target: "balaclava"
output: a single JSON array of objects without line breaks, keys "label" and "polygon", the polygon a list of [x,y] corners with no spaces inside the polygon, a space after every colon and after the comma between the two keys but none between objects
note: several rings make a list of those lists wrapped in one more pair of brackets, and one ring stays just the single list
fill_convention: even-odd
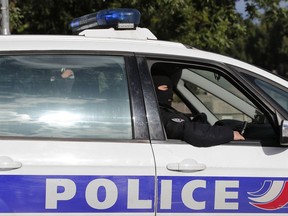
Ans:
[{"label": "balaclava", "polygon": [[[169,77],[165,76],[153,76],[153,80],[155,89],[158,99],[160,105],[168,106],[172,106],[171,105],[173,98],[172,82]],[[166,91],[160,90],[157,88],[162,85],[167,85],[168,89]]]}]

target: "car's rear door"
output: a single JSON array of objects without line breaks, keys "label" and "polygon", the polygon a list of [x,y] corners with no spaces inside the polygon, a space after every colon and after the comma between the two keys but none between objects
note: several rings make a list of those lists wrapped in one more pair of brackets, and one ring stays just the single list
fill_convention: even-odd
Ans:
[{"label": "car's rear door", "polygon": [[53,53],[34,53],[16,52],[12,55],[7,53],[1,53],[0,58],[0,191],[0,212],[9,215],[17,214],[42,215],[48,213],[71,215],[111,214],[120,215],[128,213],[135,215],[154,215],[154,184],[155,170],[153,157],[150,144],[148,140],[148,134],[141,90],[139,90],[139,78],[134,69],[135,61],[133,56],[108,53],[99,54],[87,53],[78,54],[69,52]]}]

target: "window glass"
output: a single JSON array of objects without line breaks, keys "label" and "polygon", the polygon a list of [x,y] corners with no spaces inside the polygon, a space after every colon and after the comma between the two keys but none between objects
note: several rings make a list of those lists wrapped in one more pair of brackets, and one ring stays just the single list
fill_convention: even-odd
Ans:
[{"label": "window glass", "polygon": [[288,92],[286,92],[268,83],[258,79],[255,79],[255,83],[267,94],[277,103],[284,109],[288,112]]},{"label": "window glass", "polygon": [[173,100],[171,106],[178,111],[184,113],[188,115],[191,115],[192,113],[191,111],[183,101],[177,94],[173,93]]},{"label": "window glass", "polygon": [[27,137],[77,138],[113,138],[132,139],[132,131],[130,106],[124,60],[124,57],[110,56],[66,55],[28,55],[24,56],[0,56],[0,122],[1,126],[0,131],[0,136]]},{"label": "window glass", "polygon": [[212,113],[216,116],[218,120],[228,119],[232,119],[236,120],[245,121],[251,122],[253,120],[249,117],[244,113],[232,106],[220,98],[211,93],[204,90],[200,87],[191,83],[187,82],[186,81],[186,86],[210,111]]},{"label": "window glass", "polygon": [[[254,106],[251,101],[236,88],[224,77],[217,72],[205,69],[187,68],[183,70],[183,73],[191,74],[194,78],[199,80],[198,82],[192,83],[185,81],[185,85],[210,111],[212,113],[220,120],[225,119],[232,119],[251,122],[253,120],[249,116],[239,109],[239,107],[244,106],[240,103],[246,103],[252,106]],[[194,76],[193,73],[198,74]],[[253,116],[255,113],[253,111]]]},{"label": "window glass", "polygon": [[252,102],[236,88],[226,79],[218,73],[207,70],[199,69],[194,69],[190,68],[191,72],[197,73],[198,74],[208,80],[219,86],[221,86],[221,88],[225,89],[231,93],[232,93],[235,95],[248,103],[252,104]]},{"label": "window glass", "polygon": [[232,67],[243,74],[246,78],[252,82],[252,84],[257,86],[267,95],[274,101],[279,105],[285,110],[288,111],[288,94],[287,90],[284,89],[286,88],[281,88],[277,83],[273,83],[273,79],[270,79],[265,81],[264,78],[256,77],[249,74],[250,72],[242,68],[241,68],[233,66]]}]

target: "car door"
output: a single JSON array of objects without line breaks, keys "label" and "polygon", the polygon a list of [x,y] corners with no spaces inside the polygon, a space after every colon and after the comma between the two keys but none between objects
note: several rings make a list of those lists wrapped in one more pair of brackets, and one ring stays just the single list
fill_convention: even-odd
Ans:
[{"label": "car door", "polygon": [[6,215],[23,214],[44,215],[51,213],[70,215],[96,215],[109,214],[121,215],[128,213],[135,215],[154,215],[155,168],[153,156],[149,140],[141,90],[138,89],[139,77],[134,71],[135,59],[131,56],[125,56],[109,54],[74,53],[66,54],[62,52],[40,53],[22,52],[10,54],[2,53],[0,57],[0,144],[1,148],[0,159],[0,212]]},{"label": "car door", "polygon": [[[153,75],[153,67],[157,68],[161,75],[166,75],[173,79],[175,87],[174,107],[191,116],[197,112],[205,112],[211,125],[221,122],[233,127],[241,126],[243,121],[248,121],[248,126],[244,134],[246,141],[234,141],[220,145],[208,147],[197,147],[180,140],[172,140],[159,136],[153,139],[152,144],[156,162],[157,186],[158,195],[157,215],[182,215],[183,213],[195,215],[243,215],[271,215],[287,213],[287,206],[288,166],[287,160],[288,156],[288,148],[280,145],[278,134],[279,129],[275,120],[276,112],[271,107],[273,103],[266,103],[266,98],[248,88],[246,82],[239,78],[238,74],[234,74],[223,65],[217,63],[193,61],[189,64],[176,59],[158,58],[148,58],[146,69]],[[151,106],[157,106],[157,102],[149,100],[145,102]],[[148,81],[151,77],[142,75],[142,79]],[[185,101],[185,106],[177,101]],[[158,124],[159,129],[164,127]],[[137,60],[140,64],[143,60]],[[143,87],[149,88],[149,84]]]}]

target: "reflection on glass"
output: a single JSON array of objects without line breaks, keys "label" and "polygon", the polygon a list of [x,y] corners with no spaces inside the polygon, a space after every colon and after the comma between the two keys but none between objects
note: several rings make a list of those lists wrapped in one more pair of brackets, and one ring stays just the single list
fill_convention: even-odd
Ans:
[{"label": "reflection on glass", "polygon": [[60,111],[58,112],[53,112],[47,113],[43,115],[39,118],[39,121],[42,122],[53,125],[66,126],[72,126],[76,124],[74,123],[81,122],[81,115],[65,111]]},{"label": "reflection on glass", "polygon": [[67,55],[29,55],[25,56],[0,56],[0,136],[48,137],[57,138],[93,138],[132,139],[132,128],[130,106],[124,60],[123,57],[111,56]]}]

